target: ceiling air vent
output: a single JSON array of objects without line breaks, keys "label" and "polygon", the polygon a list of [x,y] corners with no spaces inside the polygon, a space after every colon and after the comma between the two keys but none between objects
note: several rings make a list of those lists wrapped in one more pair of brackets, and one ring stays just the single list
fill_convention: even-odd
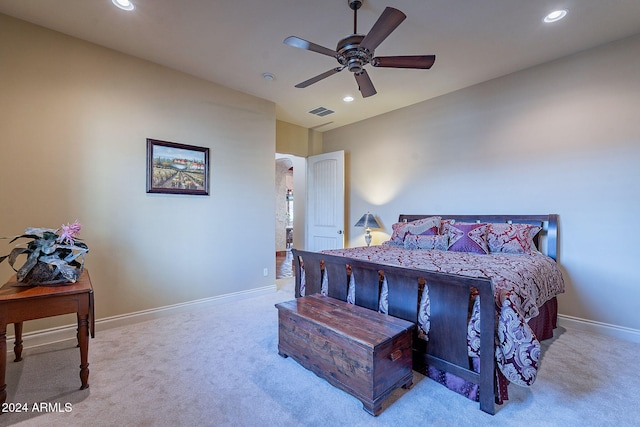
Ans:
[{"label": "ceiling air vent", "polygon": [[335,111],[319,106],[307,112],[322,117],[335,113]]}]

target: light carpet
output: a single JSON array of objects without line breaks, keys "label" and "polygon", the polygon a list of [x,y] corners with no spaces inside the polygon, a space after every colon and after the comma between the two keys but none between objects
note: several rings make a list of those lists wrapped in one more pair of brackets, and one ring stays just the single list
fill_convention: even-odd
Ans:
[{"label": "light carpet", "polygon": [[398,426],[619,426],[639,425],[640,412],[637,405],[640,389],[640,344],[559,327],[554,338],[543,343],[543,354],[538,379],[531,388],[510,387],[510,400],[492,416],[480,411],[477,404],[414,372],[414,388],[396,390],[384,404],[382,413],[376,418],[365,412],[357,399],[329,384],[291,359],[280,357],[277,352],[277,310],[273,304],[294,298],[290,282],[271,294],[202,308],[128,326],[99,331],[90,343],[89,356],[90,368],[89,389],[79,391],[79,352],[72,341],[25,349],[23,362],[16,363],[9,357],[7,369],[7,403],[26,404],[27,412],[0,415],[0,425],[41,426]]}]

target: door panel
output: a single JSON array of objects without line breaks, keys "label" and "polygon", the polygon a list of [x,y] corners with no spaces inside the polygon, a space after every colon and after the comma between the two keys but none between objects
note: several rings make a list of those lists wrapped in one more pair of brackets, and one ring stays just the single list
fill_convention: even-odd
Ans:
[{"label": "door panel", "polygon": [[307,197],[308,205],[308,216],[307,249],[311,251],[318,251],[326,249],[344,248],[344,150],[310,157],[308,161]]}]

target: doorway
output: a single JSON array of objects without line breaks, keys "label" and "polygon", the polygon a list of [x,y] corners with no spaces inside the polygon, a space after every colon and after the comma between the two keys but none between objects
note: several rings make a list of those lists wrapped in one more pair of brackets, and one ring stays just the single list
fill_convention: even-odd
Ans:
[{"label": "doorway", "polygon": [[275,235],[276,239],[275,243],[276,261],[275,271],[276,279],[279,279],[293,276],[292,259],[291,250],[294,244],[295,216],[294,204],[295,200],[294,183],[294,156],[280,154],[276,154],[275,193]]}]

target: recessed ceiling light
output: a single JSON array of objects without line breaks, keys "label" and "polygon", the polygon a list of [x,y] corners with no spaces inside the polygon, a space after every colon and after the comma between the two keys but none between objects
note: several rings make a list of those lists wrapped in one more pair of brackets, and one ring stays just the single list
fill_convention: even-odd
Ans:
[{"label": "recessed ceiling light", "polygon": [[556,22],[564,18],[567,14],[567,10],[561,9],[563,10],[557,10],[552,12],[545,16],[546,17],[542,20],[546,23],[551,23]]},{"label": "recessed ceiling light", "polygon": [[343,99],[343,101],[348,103],[349,102],[355,101],[353,100],[355,99],[351,96],[345,96]]},{"label": "recessed ceiling light", "polygon": [[112,0],[112,3],[115,5],[119,8],[125,10],[130,11],[134,9],[134,5],[128,0]]}]

